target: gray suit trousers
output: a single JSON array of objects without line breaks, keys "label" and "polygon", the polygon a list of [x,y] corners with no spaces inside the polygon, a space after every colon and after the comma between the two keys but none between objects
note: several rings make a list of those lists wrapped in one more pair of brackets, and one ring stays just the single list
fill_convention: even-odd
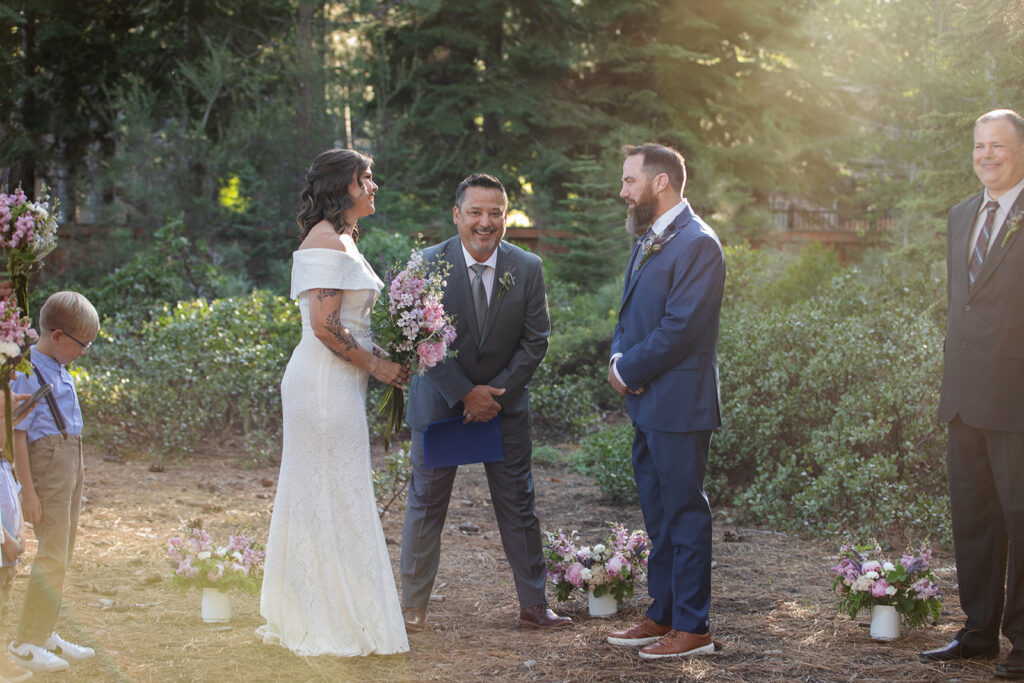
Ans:
[{"label": "gray suit trousers", "polygon": [[[546,603],[545,591],[546,575],[539,520],[536,515],[534,489],[531,467],[532,441],[529,428],[503,436],[504,461],[484,463],[490,494],[504,551],[512,571],[520,605],[524,608]],[[426,608],[439,564],[441,538],[457,467],[426,469],[423,457],[423,431],[413,429],[410,458],[412,467],[404,525],[400,567],[403,607]]]}]

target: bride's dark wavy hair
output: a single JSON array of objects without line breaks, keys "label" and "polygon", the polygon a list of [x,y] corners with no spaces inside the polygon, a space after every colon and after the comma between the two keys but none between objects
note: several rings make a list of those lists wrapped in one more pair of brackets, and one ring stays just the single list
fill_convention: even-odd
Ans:
[{"label": "bride's dark wavy hair", "polygon": [[297,222],[300,228],[300,239],[304,239],[315,225],[323,220],[327,220],[340,235],[350,228],[353,239],[358,240],[358,229],[355,224],[347,225],[343,214],[355,205],[347,189],[354,179],[358,179],[372,164],[372,158],[357,151],[345,149],[332,149],[319,154],[305,174],[306,184],[301,193],[301,207],[297,215]]}]

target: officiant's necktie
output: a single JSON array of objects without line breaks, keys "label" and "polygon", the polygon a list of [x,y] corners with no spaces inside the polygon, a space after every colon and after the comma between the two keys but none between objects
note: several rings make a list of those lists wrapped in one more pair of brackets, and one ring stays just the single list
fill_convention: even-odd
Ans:
[{"label": "officiant's necktie", "polygon": [[478,263],[470,266],[474,273],[471,285],[477,321],[478,333],[482,334],[488,306],[485,287],[483,281],[482,276],[488,266]]},{"label": "officiant's necktie", "polygon": [[980,271],[988,250],[990,237],[994,224],[995,216],[1000,204],[996,201],[991,201],[984,207],[987,213],[979,234],[969,262],[969,279],[972,287],[977,276]]}]

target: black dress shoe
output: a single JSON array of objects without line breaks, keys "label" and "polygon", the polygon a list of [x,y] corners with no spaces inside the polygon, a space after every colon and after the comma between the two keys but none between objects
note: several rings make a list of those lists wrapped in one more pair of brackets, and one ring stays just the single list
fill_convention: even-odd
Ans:
[{"label": "black dress shoe", "polygon": [[960,659],[991,658],[998,656],[999,650],[998,643],[983,649],[977,649],[963,645],[957,638],[942,647],[922,652],[918,659],[923,662],[942,662]]},{"label": "black dress shoe", "polygon": [[995,668],[995,676],[1000,678],[1009,679],[1024,679],[1024,650],[1014,648],[1007,657],[997,664]]}]

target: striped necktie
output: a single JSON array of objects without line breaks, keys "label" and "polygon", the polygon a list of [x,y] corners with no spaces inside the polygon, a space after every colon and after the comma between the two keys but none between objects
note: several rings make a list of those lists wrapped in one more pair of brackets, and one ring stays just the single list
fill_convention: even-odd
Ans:
[{"label": "striped necktie", "polygon": [[973,286],[977,276],[980,271],[989,247],[990,236],[994,225],[995,216],[1000,204],[996,201],[991,201],[986,204],[985,209],[987,213],[983,223],[970,259],[968,272],[971,286]]}]

